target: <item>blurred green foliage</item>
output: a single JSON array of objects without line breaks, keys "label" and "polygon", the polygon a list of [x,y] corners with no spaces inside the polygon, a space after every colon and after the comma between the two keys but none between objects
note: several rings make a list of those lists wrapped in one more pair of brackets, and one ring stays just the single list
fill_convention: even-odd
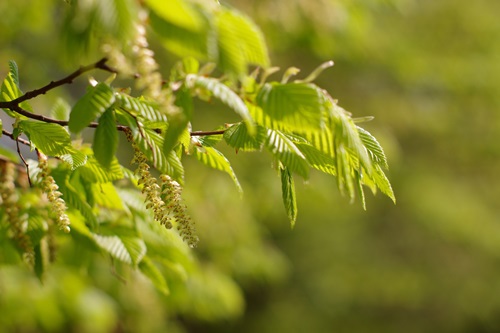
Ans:
[{"label": "blurred green foliage", "polygon": [[[241,201],[229,178],[187,163],[185,197],[202,239],[198,251],[204,272],[184,288],[170,284],[171,296],[159,295],[146,279],[116,265],[115,272],[108,267],[110,261],[69,246],[42,286],[30,271],[5,264],[0,270],[0,331],[155,332],[428,332],[498,332],[500,328],[500,204],[500,185],[496,179],[500,163],[500,26],[500,2],[453,0],[429,1],[403,0],[312,0],[236,1],[227,1],[255,19],[265,34],[274,63],[286,68],[299,63],[305,74],[324,61],[334,59],[335,67],[317,81],[334,93],[344,107],[358,116],[375,116],[375,120],[365,125],[384,145],[390,166],[389,175],[399,202],[395,207],[384,197],[368,197],[366,213],[357,205],[347,206],[333,180],[313,172],[309,184],[297,182],[300,212],[296,228],[290,232],[280,200],[280,184],[269,181],[277,175],[268,167],[271,161],[260,155],[227,153],[245,191],[245,201]],[[14,58],[30,77],[29,88],[36,87],[80,64],[75,58],[63,67],[58,56],[58,25],[53,23],[59,12],[60,2],[11,0],[0,2],[3,18],[0,22],[0,65]],[[92,265],[88,268],[70,266],[71,256],[84,256]],[[39,107],[51,105],[54,97],[49,94]],[[199,122],[218,123],[200,114]],[[158,57],[167,65],[173,59]],[[8,69],[1,66],[1,78]]]}]

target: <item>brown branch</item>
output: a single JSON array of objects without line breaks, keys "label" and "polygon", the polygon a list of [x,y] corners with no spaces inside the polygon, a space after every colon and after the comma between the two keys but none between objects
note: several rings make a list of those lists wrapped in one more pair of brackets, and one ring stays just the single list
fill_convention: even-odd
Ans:
[{"label": "brown branch", "polygon": [[4,108],[13,109],[14,106],[17,106],[21,103],[25,101],[46,93],[51,90],[65,84],[71,84],[75,78],[91,70],[95,69],[99,69],[113,73],[117,71],[113,69],[106,65],[107,58],[102,58],[102,59],[93,64],[81,67],[77,70],[71,74],[64,78],[56,81],[52,81],[48,84],[41,88],[30,91],[15,99],[11,101],[5,102],[0,102],[0,108]]},{"label": "brown branch", "polygon": [[[11,138],[12,140],[16,141],[16,139],[13,134],[13,133],[7,131],[3,129],[2,130],[2,134],[6,136]],[[17,138],[17,140],[18,142],[28,146],[31,146],[30,142],[27,140],[21,138]]]},{"label": "brown branch", "polygon": [[216,135],[220,135],[224,134],[226,130],[217,130],[215,131],[195,131],[190,133],[191,136],[205,136]]}]

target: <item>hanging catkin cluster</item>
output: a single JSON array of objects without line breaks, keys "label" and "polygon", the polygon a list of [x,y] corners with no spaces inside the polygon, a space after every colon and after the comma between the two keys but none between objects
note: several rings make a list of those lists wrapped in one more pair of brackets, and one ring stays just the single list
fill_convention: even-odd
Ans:
[{"label": "hanging catkin cluster", "polygon": [[187,213],[187,207],[182,201],[181,195],[182,189],[179,183],[173,180],[167,175],[160,175],[161,187],[161,197],[166,204],[168,210],[177,223],[177,228],[184,241],[192,248],[196,246],[199,240],[196,234],[194,224]]},{"label": "hanging catkin cluster", "polygon": [[59,188],[54,179],[50,174],[48,166],[47,157],[39,152],[38,159],[39,157],[39,163],[41,183],[40,184],[42,191],[46,194],[48,199],[52,206],[52,210],[57,219],[58,228],[69,234],[70,231],[70,222],[69,218],[66,213],[66,209],[67,209],[65,201],[61,198],[62,194],[60,191],[58,191]]},{"label": "hanging catkin cluster", "polygon": [[26,220],[26,216],[20,216],[20,210],[18,204],[18,196],[15,190],[15,165],[11,163],[2,163],[0,170],[0,191],[1,205],[5,213],[6,219],[9,224],[12,233],[12,237],[15,241],[20,249],[24,252],[24,257],[28,262],[32,262],[34,257],[33,247],[30,238],[26,235],[25,230],[27,225]]},{"label": "hanging catkin cluster", "polygon": [[138,176],[138,184],[143,186],[142,192],[146,197],[145,201],[147,209],[151,209],[155,220],[170,230],[176,223],[180,235],[187,244],[191,247],[195,247],[198,241],[193,224],[187,213],[187,209],[181,198],[181,186],[167,175],[160,175],[160,185],[155,177],[152,176],[149,170],[150,166],[148,165],[146,156],[141,152],[133,140],[131,132],[127,130],[126,134],[134,149],[134,156],[131,163],[139,165],[134,173]]}]

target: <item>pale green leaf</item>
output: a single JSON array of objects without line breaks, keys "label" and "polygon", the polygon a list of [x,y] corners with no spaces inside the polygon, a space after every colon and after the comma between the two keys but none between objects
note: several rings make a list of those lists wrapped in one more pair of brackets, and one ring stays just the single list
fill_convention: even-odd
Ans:
[{"label": "pale green leaf", "polygon": [[46,155],[53,156],[60,156],[69,153],[72,149],[69,133],[61,126],[57,124],[26,120],[23,120],[18,123],[18,128],[27,135],[33,145]]},{"label": "pale green leaf", "polygon": [[239,182],[230,164],[230,163],[224,155],[213,147],[204,147],[200,148],[196,147],[193,152],[194,157],[205,165],[210,167],[224,172],[228,174],[234,182],[239,192],[242,193],[243,191]]},{"label": "pale green leaf", "polygon": [[248,132],[248,128],[243,123],[239,123],[230,127],[225,131],[223,136],[226,143],[230,146],[234,148],[238,151],[257,151],[261,150],[266,139],[266,129],[260,126],[256,126],[256,134],[252,135]]},{"label": "pale green leaf", "polygon": [[293,177],[289,169],[285,167],[286,168],[280,168],[281,181],[282,185],[282,197],[285,208],[292,227],[292,229],[295,225],[297,217],[297,206],[295,188]]},{"label": "pale green leaf", "polygon": [[119,138],[113,109],[107,109],[99,119],[99,124],[94,133],[94,139],[92,147],[94,152],[94,156],[96,159],[104,168],[109,169],[115,157],[115,154],[118,147]]},{"label": "pale green leaf", "polygon": [[299,174],[304,178],[308,178],[310,167],[305,157],[290,138],[285,134],[280,131],[268,129],[267,132],[267,137],[265,145],[268,150],[291,171]]},{"label": "pale green leaf", "polygon": [[310,165],[312,167],[327,174],[335,176],[337,175],[334,158],[328,155],[307,143],[301,142],[295,142],[295,144]]},{"label": "pale green leaf", "polygon": [[70,105],[63,99],[58,97],[50,112],[51,117],[55,119],[63,121],[67,121],[69,118],[69,116],[71,109]]},{"label": "pale green leaf", "polygon": [[110,182],[124,178],[123,170],[115,157],[108,168],[104,168],[93,156],[89,156],[86,164],[79,169],[81,176],[86,180],[90,182],[101,183],[105,183]]},{"label": "pale green leaf", "polygon": [[259,65],[263,67],[268,67],[269,61],[267,50],[262,33],[256,25],[246,16],[234,10],[222,9],[217,12],[215,24],[217,31],[218,53],[218,63],[222,70],[234,73],[238,75],[246,74],[249,65]]},{"label": "pale green leaf", "polygon": [[233,91],[227,86],[225,84],[214,78],[210,78],[189,74],[186,78],[186,85],[190,88],[204,88],[211,92],[215,97],[219,99],[225,104],[236,112],[246,122],[252,134],[254,129],[253,124],[253,120],[247,107],[243,100]]},{"label": "pale green leaf", "polygon": [[69,164],[72,169],[73,170],[74,170],[79,167],[85,165],[87,161],[87,155],[84,153],[72,147],[71,146],[68,150],[67,148],[67,153],[59,156],[59,158]]},{"label": "pale green leaf", "polygon": [[268,83],[262,87],[257,96],[257,104],[270,119],[272,128],[292,130],[301,133],[312,131],[319,131],[324,124],[324,116],[325,112],[323,99],[316,87],[310,84],[304,84],[292,83],[288,84]]},{"label": "pale green leaf", "polygon": [[110,182],[106,183],[90,183],[90,192],[92,193],[95,205],[102,207],[106,207],[112,209],[120,210],[124,208],[124,206],[115,186]]},{"label": "pale green leaf", "polygon": [[168,127],[165,133],[164,139],[163,152],[167,156],[173,148],[174,149],[179,142],[180,137],[186,132],[189,123],[191,119],[191,117],[193,106],[192,98],[188,89],[184,86],[180,88],[176,96],[175,105],[178,106],[178,112],[169,117]]},{"label": "pale green leaf", "polygon": [[364,183],[371,187],[373,192],[375,192],[374,188],[371,184],[375,185],[380,191],[386,195],[395,203],[396,199],[391,185],[388,179],[382,169],[379,165],[374,165],[372,173],[369,175],[364,174],[363,179],[363,183]]},{"label": "pale green leaf", "polygon": [[[204,60],[208,59],[209,49],[209,34],[214,34],[210,30],[208,21],[201,13],[195,12],[193,18],[200,27],[195,31],[186,28],[166,20],[159,15],[155,11],[151,11],[149,15],[150,24],[153,29],[161,38],[163,46],[171,52],[181,57],[193,56],[193,57]],[[210,53],[217,53],[213,45],[212,44]]]},{"label": "pale green leaf", "polygon": [[160,112],[157,105],[153,102],[147,101],[143,98],[135,98],[122,93],[115,95],[119,102],[118,106],[123,109],[128,111],[137,116],[138,115],[149,121],[162,123],[167,121],[166,115]]},{"label": "pale green leaf", "polygon": [[145,256],[139,264],[139,268],[142,273],[151,281],[158,291],[165,295],[169,295],[170,293],[166,279],[158,268],[148,256]]},{"label": "pale green leaf", "polygon": [[112,89],[104,83],[99,83],[94,87],[90,87],[85,95],[79,99],[72,109],[69,120],[68,126],[71,132],[78,133],[85,128],[113,104],[115,100],[115,96]]},{"label": "pale green leaf", "polygon": [[152,12],[162,19],[169,22],[174,25],[184,29],[196,32],[201,30],[203,26],[198,13],[194,9],[188,2],[180,0],[169,0],[168,5],[162,0],[146,0],[146,4]]},{"label": "pale green leaf", "polygon": [[120,237],[116,236],[108,236],[96,234],[93,234],[93,238],[99,247],[104,250],[108,253],[114,258],[125,263],[132,264],[133,262],[131,255]]},{"label": "pale green leaf", "polygon": [[379,165],[384,168],[388,168],[387,158],[386,157],[384,151],[382,147],[375,137],[371,135],[368,131],[360,127],[357,127],[359,135],[363,144],[366,148],[370,156],[370,158],[374,163]]}]

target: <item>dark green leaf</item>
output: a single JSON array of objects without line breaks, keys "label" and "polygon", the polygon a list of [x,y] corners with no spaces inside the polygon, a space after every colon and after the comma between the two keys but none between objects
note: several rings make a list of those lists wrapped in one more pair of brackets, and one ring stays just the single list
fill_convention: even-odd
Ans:
[{"label": "dark green leaf", "polygon": [[115,157],[115,154],[118,147],[118,140],[119,140],[114,113],[113,109],[107,109],[99,119],[99,124],[95,131],[93,144],[92,147],[94,152],[94,156],[96,159],[104,168],[109,169]]},{"label": "dark green leaf", "polygon": [[293,177],[289,169],[285,167],[286,168],[280,168],[281,181],[282,185],[282,196],[284,205],[292,228],[294,227],[296,222],[297,216],[297,208],[295,188]]}]

